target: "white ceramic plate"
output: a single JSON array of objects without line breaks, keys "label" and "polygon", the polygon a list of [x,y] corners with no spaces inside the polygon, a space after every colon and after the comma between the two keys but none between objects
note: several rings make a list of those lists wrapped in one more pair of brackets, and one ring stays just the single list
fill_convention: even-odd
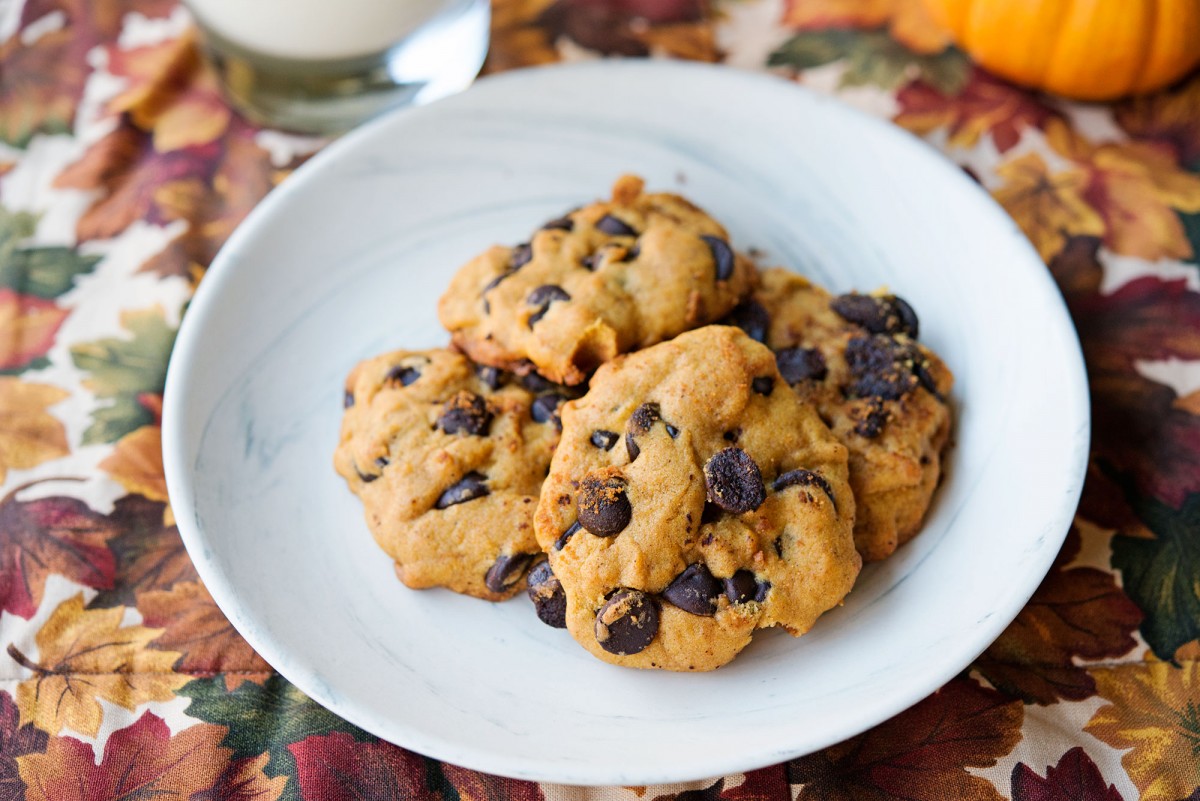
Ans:
[{"label": "white ceramic plate", "polygon": [[[329,709],[387,740],[446,761],[507,776],[576,784],[642,784],[701,778],[775,763],[845,739],[914,704],[960,671],[999,634],[1031,595],[1059,548],[1077,503],[1088,445],[1088,397],[1076,335],[1046,270],[1011,220],[959,170],[914,137],[777,78],[692,64],[610,63],[523,71],[485,80],[461,96],[383,118],[330,146],[273,192],[236,233],[209,271],[185,319],[169,366],[164,417],[164,451],[170,497],[189,552],[217,602],[241,633],[277,670]],[[330,466],[341,415],[343,377],[356,361],[387,349],[443,344],[434,305],[457,265],[493,242],[520,242],[543,221],[599,196],[624,171],[640,172],[654,189],[679,189],[726,223],[738,248],[751,247],[837,290],[888,285],[918,309],[923,337],[956,372],[957,443],[925,531],[890,559],[865,571],[847,602],[799,640],[767,630],[729,666],[707,675],[622,670],[593,659],[564,632],[541,625],[525,597],[494,605],[439,590],[415,592],[401,586],[364,525],[360,507]]]}]

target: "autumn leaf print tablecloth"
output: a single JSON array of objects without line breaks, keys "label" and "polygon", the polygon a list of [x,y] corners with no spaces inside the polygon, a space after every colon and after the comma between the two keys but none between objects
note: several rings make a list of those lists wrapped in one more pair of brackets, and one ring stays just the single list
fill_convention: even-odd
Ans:
[{"label": "autumn leaf print tablecloth", "polygon": [[1058,560],[1024,611],[971,668],[913,708],[856,738],[788,763],[679,786],[586,789],[516,782],[440,763],[380,741],[321,708],[276,674],[230,627],[196,575],[175,527],[164,484],[159,425],[165,366],[186,304],[216,251],[251,207],[325,142],[254,127],[229,109],[197,54],[187,15],[173,0],[6,0],[0,6],[0,591],[0,801],[107,801],[111,799],[426,799],[440,801],[560,798],[768,801],[800,799],[960,799],[1180,801],[1200,798],[1200,176],[1200,75],[1151,97],[1107,105],[1076,105],[1018,89],[974,67],[927,20],[915,0],[496,0],[489,71],[605,56],[697,59],[781,74],[901,125],[935,145],[990,191],[1029,236],[1058,283],[1079,330],[1091,382],[1094,446],[1081,506]]}]

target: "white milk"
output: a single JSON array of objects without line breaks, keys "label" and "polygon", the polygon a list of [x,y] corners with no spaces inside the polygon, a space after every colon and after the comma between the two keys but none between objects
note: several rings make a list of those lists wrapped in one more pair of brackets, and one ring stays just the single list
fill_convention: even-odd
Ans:
[{"label": "white milk", "polygon": [[187,5],[200,20],[218,35],[242,47],[269,56],[292,59],[337,59],[364,56],[380,52],[397,43],[448,5],[448,0],[187,0]]}]

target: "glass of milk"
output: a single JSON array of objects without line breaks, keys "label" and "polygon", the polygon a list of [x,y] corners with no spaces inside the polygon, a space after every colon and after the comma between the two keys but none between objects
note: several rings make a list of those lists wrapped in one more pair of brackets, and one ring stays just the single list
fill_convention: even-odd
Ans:
[{"label": "glass of milk", "polygon": [[487,51],[490,14],[488,0],[183,0],[202,30],[204,47],[234,105],[255,122],[296,131],[323,134],[340,132],[388,107],[424,102],[464,89],[477,75]]}]

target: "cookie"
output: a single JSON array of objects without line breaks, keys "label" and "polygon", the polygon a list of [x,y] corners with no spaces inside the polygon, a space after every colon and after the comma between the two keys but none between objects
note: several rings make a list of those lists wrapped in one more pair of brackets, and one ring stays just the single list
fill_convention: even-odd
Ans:
[{"label": "cookie", "polygon": [[341,438],[335,453],[335,468],[363,503],[366,520],[379,546],[395,561],[396,574],[407,586],[418,589],[439,586],[489,600],[505,599],[523,589],[525,573],[540,554],[533,530],[533,518],[540,488],[560,433],[559,405],[571,394],[534,376],[523,381],[490,367],[478,367],[460,354],[442,349],[419,351],[398,351],[361,362],[347,378]]},{"label": "cookie", "polygon": [[539,615],[550,617],[556,591],[566,600],[562,619],[572,636],[595,656],[617,665],[685,671],[714,669],[728,662],[750,642],[754,630],[778,625],[797,636],[806,632],[823,612],[839,604],[851,588],[861,565],[852,537],[855,502],[849,486],[846,448],[832,435],[811,406],[801,402],[780,375],[772,353],[735,328],[710,325],[608,363],[595,373],[587,395],[562,406],[563,433],[537,508],[536,535],[549,560],[548,575],[538,578]]},{"label": "cookie", "polygon": [[594,203],[543,225],[527,242],[513,247],[494,246],[462,267],[439,302],[439,320],[450,331],[454,345],[476,361],[520,372],[534,370],[554,382],[571,385],[581,383],[596,367],[622,353],[644,348],[723,317],[750,291],[756,272],[750,261],[733,250],[726,229],[678,194],[644,193],[641,179],[625,175],[615,183],[611,201]]},{"label": "cookie", "polygon": [[945,400],[953,384],[953,375],[939,357],[917,341],[919,321],[909,303],[887,293],[833,295],[804,278],[780,267],[763,271],[759,290],[728,319],[775,351],[780,372],[801,397],[814,404],[837,437],[850,449],[850,481],[857,503],[856,546],[866,561],[883,560],[919,531],[940,477],[942,455],[949,439],[951,416]]}]

